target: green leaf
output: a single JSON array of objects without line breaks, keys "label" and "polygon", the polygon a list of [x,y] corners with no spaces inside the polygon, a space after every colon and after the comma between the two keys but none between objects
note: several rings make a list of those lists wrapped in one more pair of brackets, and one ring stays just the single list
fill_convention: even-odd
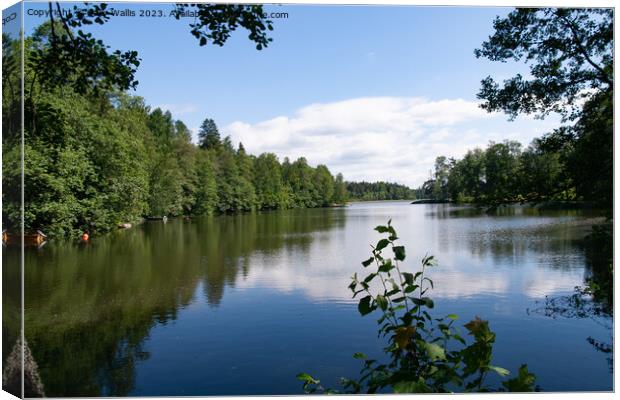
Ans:
[{"label": "green leaf", "polygon": [[389,240],[387,239],[381,239],[377,244],[375,248],[376,251],[380,251],[389,245]]},{"label": "green leaf", "polygon": [[376,273],[372,273],[370,274],[365,278],[363,282],[368,283],[375,277],[378,275]]},{"label": "green leaf", "polygon": [[379,268],[379,271],[382,272],[388,272],[395,268],[391,261],[391,260],[387,259],[384,263],[383,262]]},{"label": "green leaf", "polygon": [[402,327],[397,328],[394,337],[394,341],[399,348],[404,349],[410,344],[415,333],[415,328],[410,326]]},{"label": "green leaf", "polygon": [[319,383],[319,381],[313,378],[313,377],[306,373],[300,373],[296,375],[296,377],[297,379],[308,383],[312,383],[314,384]]},{"label": "green leaf", "polygon": [[404,278],[405,283],[411,285],[413,284],[414,278],[413,274],[405,272],[402,273],[402,274]]},{"label": "green leaf", "polygon": [[374,257],[370,257],[370,258],[362,262],[362,264],[364,267],[368,267],[374,260]]},{"label": "green leaf", "polygon": [[430,359],[434,361],[439,360],[445,360],[446,358],[445,351],[442,347],[435,343],[431,343],[422,341],[420,343],[425,350]]},{"label": "green leaf", "polygon": [[405,247],[403,246],[394,246],[393,249],[395,256],[395,257],[397,260],[402,261],[405,259]]},{"label": "green leaf", "polygon": [[511,373],[508,370],[501,367],[490,365],[489,364],[488,368],[493,371],[494,371],[500,375],[503,376],[507,376]]},{"label": "green leaf", "polygon": [[521,366],[517,377],[513,379],[502,382],[502,384],[508,391],[513,392],[530,392],[534,391],[535,375],[529,372],[526,364],[521,365]]},{"label": "green leaf", "polygon": [[410,297],[414,304],[419,305],[424,305],[429,308],[433,308],[434,307],[434,303],[432,299],[427,297],[417,298]]},{"label": "green leaf", "polygon": [[417,306],[425,305],[425,302],[422,300],[418,298],[414,297],[410,297],[410,298],[414,304],[419,305]]},{"label": "green leaf", "polygon": [[426,257],[423,260],[423,265],[426,266],[435,266],[437,265],[437,261],[433,255]]},{"label": "green leaf", "polygon": [[400,381],[394,384],[393,387],[395,393],[426,393],[430,392],[430,388],[427,386],[422,378],[418,378],[417,380],[413,381]]},{"label": "green leaf", "polygon": [[382,233],[390,232],[388,231],[390,230],[387,226],[383,226],[381,225],[374,228],[377,232]]},{"label": "green leaf", "polygon": [[406,293],[410,293],[416,290],[419,286],[417,285],[410,285],[409,287],[408,285],[404,291]]},{"label": "green leaf", "polygon": [[366,315],[373,311],[371,304],[372,297],[370,295],[366,296],[360,300],[358,306],[358,310],[362,316]]},{"label": "green leaf", "polygon": [[356,352],[355,354],[354,352],[353,358],[358,359],[367,359],[367,356],[365,354],[360,352]]},{"label": "green leaf", "polygon": [[425,281],[425,280],[429,282],[431,286],[431,288],[435,289],[434,288],[434,283],[430,278],[426,277],[424,277],[423,281]]},{"label": "green leaf", "polygon": [[476,318],[468,323],[464,325],[471,335],[475,337],[476,341],[482,341],[491,342],[495,339],[495,334],[490,330],[489,326],[488,321],[481,320],[477,315]]},{"label": "green leaf", "polygon": [[412,321],[413,320],[413,316],[409,313],[405,313],[400,319],[402,320],[405,325],[409,325]]},{"label": "green leaf", "polygon": [[446,316],[448,318],[453,320],[457,320],[458,318],[459,317],[455,314],[450,314]]},{"label": "green leaf", "polygon": [[376,300],[379,307],[384,311],[387,309],[388,303],[387,298],[382,295],[377,295]]}]

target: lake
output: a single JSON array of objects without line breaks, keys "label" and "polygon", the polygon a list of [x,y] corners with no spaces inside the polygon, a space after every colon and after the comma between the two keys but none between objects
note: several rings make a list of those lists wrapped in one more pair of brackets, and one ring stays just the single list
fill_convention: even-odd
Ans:
[{"label": "lake", "polygon": [[[515,372],[523,362],[537,377],[537,383],[544,391],[612,391],[613,378],[607,358],[587,341],[589,337],[608,343],[612,340],[611,319],[551,317],[542,312],[546,299],[570,295],[588,274],[582,240],[593,224],[601,220],[594,211],[580,210],[543,211],[515,205],[490,215],[473,208],[448,205],[411,205],[407,202],[364,202],[342,208],[295,210],[147,223],[94,238],[87,244],[50,241],[42,249],[26,249],[25,313],[26,337],[39,368],[47,396],[301,394],[301,384],[294,375],[305,371],[333,387],[341,376],[357,378],[362,363],[351,356],[358,351],[380,358],[383,343],[377,336],[376,316],[361,317],[347,287],[354,272],[364,271],[360,263],[370,256],[370,246],[381,236],[372,229],[390,218],[407,250],[406,270],[417,269],[424,254],[434,254],[440,265],[429,272],[434,282],[435,316],[458,313],[460,326],[476,316],[486,319],[497,335],[493,363]],[[3,250],[5,282],[18,276],[14,265],[19,249],[8,248]]]}]

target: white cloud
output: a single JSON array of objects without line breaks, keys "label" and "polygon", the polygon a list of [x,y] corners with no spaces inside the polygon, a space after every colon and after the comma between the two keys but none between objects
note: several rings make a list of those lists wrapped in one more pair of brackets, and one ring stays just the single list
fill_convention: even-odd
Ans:
[{"label": "white cloud", "polygon": [[526,146],[532,139],[558,125],[553,119],[508,122],[502,114],[490,114],[479,108],[477,102],[460,99],[431,100],[414,97],[364,97],[329,103],[314,103],[300,109],[291,116],[280,116],[253,124],[237,121],[221,129],[224,135],[231,135],[234,142],[241,141],[250,153],[274,152],[281,158],[287,156],[293,160],[304,155],[312,165],[326,164],[333,173],[342,172],[347,180],[387,180],[417,186],[426,179],[436,156],[461,157],[469,149],[479,146],[486,146],[489,140],[500,141],[506,139],[520,140]]}]

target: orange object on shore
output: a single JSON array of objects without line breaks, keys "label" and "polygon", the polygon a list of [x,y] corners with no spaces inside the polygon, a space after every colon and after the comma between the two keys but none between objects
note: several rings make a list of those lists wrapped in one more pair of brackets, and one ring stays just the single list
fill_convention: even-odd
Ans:
[{"label": "orange object on shore", "polygon": [[39,230],[34,233],[26,233],[22,235],[18,234],[10,233],[4,229],[2,236],[3,244],[6,245],[16,245],[20,246],[22,243],[26,246],[40,246],[44,244],[47,240],[47,236]]},{"label": "orange object on shore", "polygon": [[81,237],[81,240],[85,242],[89,240],[89,234],[86,232],[84,232]]}]

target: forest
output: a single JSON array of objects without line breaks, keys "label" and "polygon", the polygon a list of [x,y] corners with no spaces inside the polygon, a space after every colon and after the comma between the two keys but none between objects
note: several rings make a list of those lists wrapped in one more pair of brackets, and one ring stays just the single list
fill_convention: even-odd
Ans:
[{"label": "forest", "polygon": [[[26,119],[24,125],[24,160],[25,232],[40,230],[51,236],[75,236],[81,232],[100,233],[116,228],[120,224],[135,223],[146,217],[195,216],[261,210],[320,207],[345,204],[349,195],[342,174],[334,176],[325,165],[310,166],[305,158],[279,160],[274,153],[248,154],[241,143],[234,144],[229,136],[221,139],[217,124],[207,117],[198,132],[199,144],[191,143],[191,133],[183,121],[174,118],[170,112],[148,106],[143,98],[131,95],[120,88],[134,84],[129,79],[108,83],[100,77],[90,82],[71,69],[69,82],[60,69],[47,77],[41,63],[53,55],[54,35],[72,30],[57,22],[47,23],[40,26],[25,42],[25,89]],[[18,229],[20,217],[20,185],[19,42],[3,36],[3,115],[4,176],[3,217],[7,229]],[[106,50],[94,44],[102,64],[114,62]],[[137,67],[140,63],[132,52],[129,65]]]},{"label": "forest", "polygon": [[[199,143],[193,144],[188,127],[165,110],[149,108],[144,99],[127,93],[139,83],[133,77],[141,61],[135,51],[111,53],[103,43],[78,29],[83,25],[106,22],[110,15],[104,4],[93,6],[87,14],[68,14],[59,21],[51,18],[26,38],[24,53],[25,208],[24,219],[26,232],[39,229],[52,236],[66,236],[85,231],[102,233],[122,223],[134,223],[145,217],[206,215],[221,213],[340,205],[349,200],[393,200],[422,198],[489,205],[550,200],[592,201],[610,210],[613,196],[613,94],[609,59],[610,31],[605,10],[599,13],[603,19],[599,27],[576,21],[575,26],[592,43],[594,54],[589,59],[594,68],[562,66],[563,60],[552,56],[564,52],[576,61],[589,61],[570,36],[553,45],[558,49],[531,49],[529,43],[515,45],[505,42],[507,28],[499,25],[497,33],[475,55],[499,61],[536,51],[548,58],[538,64],[534,83],[525,88],[519,75],[501,86],[489,77],[484,80],[478,97],[487,111],[504,111],[513,118],[520,113],[544,115],[559,112],[567,123],[525,147],[516,141],[490,142],[486,149],[471,149],[460,159],[436,157],[433,175],[416,190],[392,182],[346,182],[341,174],[334,176],[325,165],[311,166],[306,158],[279,160],[275,154],[248,155],[242,143],[233,143],[230,137],[221,138],[215,121],[207,117],[198,132]],[[13,229],[19,218],[19,114],[20,108],[19,43],[3,36],[3,84],[4,206],[5,228]],[[260,50],[270,43],[265,32],[272,29],[259,8],[230,6],[215,22],[206,4],[204,22],[192,31],[202,45],[211,42],[222,46],[229,21],[243,21]],[[540,93],[538,103],[528,103],[527,94],[546,84],[547,90]],[[526,10],[514,14],[513,29],[519,26],[518,18],[531,18],[538,13]],[[549,14],[560,25],[570,15],[555,10]],[[591,12],[575,14],[586,22]],[[549,68],[558,76],[549,82]],[[562,97],[568,106],[557,106]]]},{"label": "forest", "polygon": [[585,201],[609,210],[613,203],[613,90],[599,91],[586,101],[582,111],[574,123],[563,126],[533,141],[525,148],[517,141],[490,142],[485,149],[480,148],[470,149],[460,160],[443,156],[436,157],[431,177],[418,189],[421,197],[438,200],[448,200],[460,203],[472,203],[486,205],[497,205],[514,202]]},{"label": "forest", "polygon": [[506,140],[500,143],[490,142],[486,149],[472,148],[460,159],[437,157],[432,175],[420,188],[422,195],[427,198],[492,205],[514,202],[539,202],[552,200],[587,201],[607,210],[610,218],[613,200],[613,12],[609,9],[585,9],[521,8],[513,11],[505,18],[497,17],[493,23],[494,33],[474,53],[475,57],[497,62],[517,61],[529,64],[530,76],[527,80],[520,73],[499,83],[490,76],[483,79],[477,97],[481,102],[481,108],[489,112],[504,112],[511,120],[521,115],[530,115],[541,120],[553,113],[561,117],[561,126],[532,141],[526,148],[516,141]]},{"label": "forest", "polygon": [[415,199],[416,195],[415,191],[407,186],[395,183],[385,182],[367,182],[363,181],[361,182],[346,182],[346,186],[348,195],[351,200],[365,201],[386,200],[404,200]]},{"label": "forest", "polygon": [[[169,111],[150,107],[143,98],[128,93],[138,85],[134,75],[141,62],[136,51],[110,53],[104,43],[76,28],[94,23],[104,23],[112,16],[104,3],[82,12],[79,8],[54,20],[54,15],[24,40],[25,119],[24,124],[24,232],[41,231],[51,237],[75,237],[83,232],[98,234],[151,217],[197,216],[265,210],[322,207],[344,205],[348,199],[365,200],[399,199],[412,197],[411,190],[398,184],[345,182],[342,174],[333,175],[325,165],[311,166],[305,158],[279,160],[274,153],[248,154],[242,143],[234,143],[230,137],[222,137],[214,120],[206,117],[198,133],[198,144],[192,143],[192,134],[184,122],[174,118]],[[19,42],[3,34],[3,147],[3,186],[3,229],[18,230],[21,210],[20,185],[20,47]],[[221,21],[204,31],[195,31],[201,46],[208,41],[221,45],[227,39],[214,32],[237,19],[254,35],[253,41],[266,48],[269,41],[263,33],[269,29],[269,21],[264,21],[260,7],[227,6],[222,8]],[[207,10],[206,20],[213,22],[207,5],[198,5],[196,10]]]},{"label": "forest", "polygon": [[[151,108],[139,97],[117,92],[104,93],[96,97],[84,96],[65,88],[55,90],[41,89],[35,94],[37,111],[25,132],[25,230],[39,229],[51,236],[67,236],[86,231],[97,233],[112,229],[121,223],[134,223],[145,217],[205,215],[248,211],[306,207],[320,207],[344,203],[348,197],[342,174],[334,176],[324,164],[312,168],[304,157],[291,162],[286,157],[281,163],[274,153],[264,153],[257,156],[248,154],[241,143],[234,145],[229,137],[221,138],[214,120],[206,119],[199,132],[200,141],[198,145],[191,143],[191,133],[182,121],[174,119],[170,112]],[[20,156],[19,137],[5,137],[4,172],[5,196],[19,195]],[[10,224],[19,221],[19,198],[5,198],[4,217]]]}]

